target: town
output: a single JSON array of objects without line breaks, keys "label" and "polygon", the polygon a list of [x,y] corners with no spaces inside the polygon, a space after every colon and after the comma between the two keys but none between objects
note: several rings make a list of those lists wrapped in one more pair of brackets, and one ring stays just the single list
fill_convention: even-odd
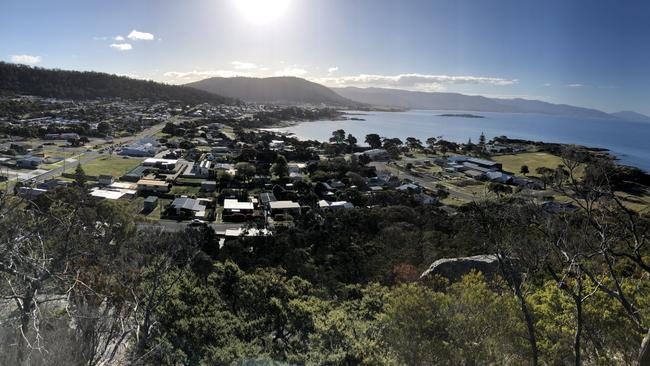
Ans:
[{"label": "town", "polygon": [[[552,210],[575,210],[576,206],[546,188],[563,169],[558,145],[513,140],[503,137],[488,141],[481,135],[475,143],[460,144],[433,137],[424,142],[414,138],[402,140],[373,134],[357,137],[335,130],[329,142],[301,141],[293,137],[249,126],[265,126],[265,118],[278,112],[285,119],[332,114],[329,109],[322,107],[292,107],[287,118],[286,107],[247,104],[233,105],[181,105],[177,103],[110,100],[68,101],[30,97],[3,99],[2,105],[17,113],[6,113],[0,149],[1,178],[6,191],[31,200],[48,191],[73,184],[80,178],[91,196],[99,199],[128,201],[140,212],[136,218],[141,228],[159,226],[170,231],[182,231],[188,226],[210,226],[223,238],[244,235],[269,235],[275,227],[292,225],[292,221],[305,212],[321,213],[375,205],[390,196],[397,196],[420,204],[438,206],[452,216],[461,205],[490,195],[497,197],[515,192],[533,198]],[[630,206],[646,204],[630,201]]]}]

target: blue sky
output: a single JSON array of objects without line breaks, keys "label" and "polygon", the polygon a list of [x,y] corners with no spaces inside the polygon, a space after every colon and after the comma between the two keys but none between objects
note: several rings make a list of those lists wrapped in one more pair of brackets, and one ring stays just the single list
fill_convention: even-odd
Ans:
[{"label": "blue sky", "polygon": [[415,1],[349,0],[59,0],[55,1],[3,0],[0,6],[0,59],[62,69],[95,70],[174,83],[183,83],[206,77],[241,75],[253,76],[296,75],[332,86],[373,86],[432,91],[445,91],[503,97],[524,97],[597,108],[608,111],[633,110],[650,114],[650,1],[616,0],[429,0]]}]

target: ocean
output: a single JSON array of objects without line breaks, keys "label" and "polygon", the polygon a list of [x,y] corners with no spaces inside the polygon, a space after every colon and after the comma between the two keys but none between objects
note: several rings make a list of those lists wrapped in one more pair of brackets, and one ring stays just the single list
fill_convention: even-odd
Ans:
[{"label": "ocean", "polygon": [[[350,112],[358,115],[348,116],[366,119],[362,121],[351,120],[302,122],[288,127],[269,129],[275,131],[293,133],[299,138],[326,141],[331,137],[332,130],[342,129],[356,137],[361,145],[367,134],[376,133],[383,137],[396,137],[403,140],[407,137],[416,137],[424,142],[429,137],[441,137],[447,141],[466,142],[471,138],[475,144],[483,132],[488,140],[497,136],[538,141],[576,144],[592,147],[608,149],[623,164],[636,166],[650,173],[650,123],[602,119],[594,119],[534,114],[451,111],[411,110],[403,112]],[[439,115],[445,113],[466,113],[483,116],[485,118],[445,117]]]}]

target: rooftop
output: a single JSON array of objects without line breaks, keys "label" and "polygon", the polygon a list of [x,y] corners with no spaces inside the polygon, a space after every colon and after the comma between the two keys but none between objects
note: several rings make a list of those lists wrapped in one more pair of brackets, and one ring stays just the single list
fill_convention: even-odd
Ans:
[{"label": "rooftop", "polygon": [[229,210],[253,210],[253,203],[251,202],[240,202],[235,199],[225,199],[224,202],[224,209]]},{"label": "rooftop", "polygon": [[269,202],[270,208],[273,209],[291,209],[300,208],[300,207],[299,203],[291,201],[271,201],[273,202]]},{"label": "rooftop", "polygon": [[168,186],[168,183],[163,181],[151,179],[141,179],[136,183],[139,185],[158,186]]}]

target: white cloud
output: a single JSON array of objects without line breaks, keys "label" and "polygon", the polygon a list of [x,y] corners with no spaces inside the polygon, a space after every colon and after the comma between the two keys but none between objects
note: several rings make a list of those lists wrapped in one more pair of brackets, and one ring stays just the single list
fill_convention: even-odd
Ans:
[{"label": "white cloud", "polygon": [[24,55],[11,55],[10,58],[11,62],[16,63],[31,65],[37,64],[41,62],[42,61],[42,57],[41,56],[37,56],[22,54]]},{"label": "white cloud", "polygon": [[275,72],[274,75],[277,76],[288,76],[301,77],[307,74],[309,72],[308,71],[302,68],[298,67],[294,65],[294,66],[284,68],[284,69]]},{"label": "white cloud", "polygon": [[327,70],[329,74],[333,73],[339,70],[340,69],[336,66],[328,68],[328,70]]},{"label": "white cloud", "polygon": [[547,83],[546,83],[541,86],[548,87],[549,87],[553,84]]},{"label": "white cloud", "polygon": [[147,78],[136,73],[117,73],[116,75],[130,78],[135,79],[147,80]]},{"label": "white cloud", "polygon": [[154,40],[154,35],[150,33],[144,32],[140,32],[136,30],[132,30],[128,35],[127,37],[131,40],[148,40],[146,41]]},{"label": "white cloud", "polygon": [[235,69],[240,70],[246,70],[257,69],[260,67],[259,66],[253,63],[248,62],[236,61],[232,61],[231,63]]},{"label": "white cloud", "polygon": [[568,84],[567,87],[572,88],[579,88],[584,87],[584,85],[579,83],[575,83],[571,84]]},{"label": "white cloud", "polygon": [[106,40],[109,38],[104,36],[99,37],[101,36],[96,36],[92,38],[94,39],[93,40],[97,41],[101,41]]},{"label": "white cloud", "polygon": [[127,43],[112,43],[114,44],[110,44],[109,47],[120,50],[121,51],[127,51],[132,49],[133,48],[131,44]]},{"label": "white cloud", "polygon": [[170,71],[163,74],[164,77],[174,80],[178,82],[186,82],[198,80],[206,78],[215,77],[224,77],[247,76],[251,76],[250,73],[234,70],[193,70],[185,72],[175,71]]},{"label": "white cloud", "polygon": [[126,39],[123,36],[119,35],[117,37],[116,35],[113,39],[116,41],[123,41]]},{"label": "white cloud", "polygon": [[469,76],[436,75],[409,73],[408,74],[388,75],[362,74],[355,76],[329,77],[320,78],[315,81],[331,86],[336,87],[354,86],[361,87],[386,87],[410,90],[429,91],[435,91],[442,90],[449,85],[460,85],[464,84],[475,85],[481,84],[502,86],[509,85],[513,85],[518,83],[518,79],[508,79],[493,77]]}]

